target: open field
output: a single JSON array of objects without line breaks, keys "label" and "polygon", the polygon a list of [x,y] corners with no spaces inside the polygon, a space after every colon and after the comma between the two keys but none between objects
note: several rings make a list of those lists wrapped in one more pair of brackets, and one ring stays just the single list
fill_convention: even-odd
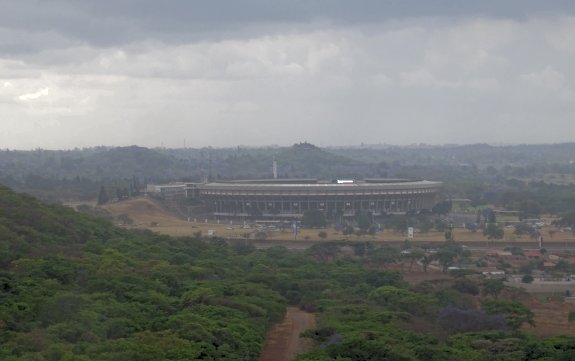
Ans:
[{"label": "open field", "polygon": [[[204,221],[198,219],[194,222],[188,222],[169,213],[157,202],[149,198],[141,197],[134,199],[105,205],[103,208],[113,216],[127,215],[133,222],[130,228],[148,229],[163,234],[174,236],[190,236],[198,232],[206,236],[211,229],[215,236],[240,239],[255,239],[256,233],[265,232],[265,240],[298,241],[322,241],[318,234],[322,229],[298,229],[298,236],[294,238],[291,228],[273,230],[269,229],[243,228],[243,224],[232,224],[223,221],[219,223],[212,220]],[[327,234],[326,241],[344,239],[370,241],[403,241],[408,237],[404,234],[387,230],[373,236],[367,235],[360,236],[352,235],[345,236],[333,229],[324,229]],[[575,238],[571,232],[561,232],[550,226],[544,226],[541,231],[545,241],[560,245],[569,248],[575,247]],[[518,237],[512,234],[514,228],[505,228],[505,235],[503,240],[493,241],[492,243],[531,245],[534,249],[538,247],[538,242],[526,236]],[[463,242],[483,242],[487,243],[487,239],[479,232],[473,233],[463,228],[454,228],[454,239]],[[424,233],[415,233],[414,241],[429,242],[438,242],[444,240],[444,233],[435,231]],[[555,231],[551,239],[549,231]]]},{"label": "open field", "polygon": [[575,304],[564,302],[561,297],[555,298],[556,297],[540,299],[533,296],[527,305],[535,315],[535,327],[525,326],[521,329],[530,334],[543,337],[566,335],[575,336],[575,322],[569,322],[568,319],[569,312],[575,310]]}]

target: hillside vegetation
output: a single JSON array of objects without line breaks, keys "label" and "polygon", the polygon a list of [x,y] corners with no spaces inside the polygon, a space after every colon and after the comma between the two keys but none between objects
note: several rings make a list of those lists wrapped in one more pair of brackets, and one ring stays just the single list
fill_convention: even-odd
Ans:
[{"label": "hillside vegetation", "polygon": [[[575,358],[575,338],[559,337],[542,340],[529,337],[519,331],[522,326],[533,322],[533,315],[523,304],[507,296],[492,282],[478,282],[464,276],[412,286],[403,281],[399,273],[382,269],[399,250],[388,247],[375,248],[364,242],[319,244],[303,252],[292,252],[280,247],[257,251],[248,242],[229,245],[218,239],[171,238],[146,232],[129,232],[62,207],[44,204],[30,197],[14,193],[5,187],[0,187],[0,247],[2,258],[0,275],[0,360],[256,360],[261,349],[266,329],[281,318],[288,303],[318,314],[318,327],[304,333],[319,346],[314,351],[300,356],[299,360],[568,360]],[[463,248],[446,242],[439,254],[458,254]]]},{"label": "hillside vegetation", "polygon": [[125,232],[103,221],[88,218],[63,207],[42,204],[31,197],[15,194],[3,186],[0,190],[0,248],[2,252],[2,266],[0,274],[0,360],[162,360],[219,359],[254,360],[259,353],[266,327],[281,318],[286,302],[281,295],[266,285],[249,281],[250,267],[247,261],[241,262],[236,254],[223,243],[210,245],[194,239],[173,239],[146,233]]}]

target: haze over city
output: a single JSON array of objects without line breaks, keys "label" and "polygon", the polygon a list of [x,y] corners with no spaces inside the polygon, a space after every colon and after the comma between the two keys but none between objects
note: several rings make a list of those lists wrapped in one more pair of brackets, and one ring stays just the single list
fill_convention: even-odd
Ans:
[{"label": "haze over city", "polygon": [[305,139],[319,146],[372,144],[519,143],[553,143],[574,141],[570,130],[575,109],[575,42],[575,3],[568,1],[363,1],[357,2],[325,0],[286,2],[256,0],[242,1],[95,1],[0,1],[0,147],[18,149],[137,145],[152,147],[188,147],[280,144],[288,145]]}]

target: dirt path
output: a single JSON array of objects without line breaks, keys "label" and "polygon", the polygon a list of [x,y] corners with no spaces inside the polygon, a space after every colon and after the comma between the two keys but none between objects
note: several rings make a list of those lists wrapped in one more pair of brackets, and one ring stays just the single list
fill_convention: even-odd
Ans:
[{"label": "dirt path", "polygon": [[313,346],[313,342],[309,339],[299,338],[299,334],[307,329],[315,327],[315,317],[313,314],[303,311],[296,307],[288,307],[285,317],[283,321],[273,326],[271,330],[267,333],[263,349],[258,361],[288,361],[293,359],[299,354],[310,350]]}]

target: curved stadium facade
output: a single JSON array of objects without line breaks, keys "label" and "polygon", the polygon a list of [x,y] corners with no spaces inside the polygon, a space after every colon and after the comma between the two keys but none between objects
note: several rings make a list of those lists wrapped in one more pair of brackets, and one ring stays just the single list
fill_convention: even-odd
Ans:
[{"label": "curved stadium facade", "polygon": [[384,179],[367,179],[360,181],[320,181],[316,179],[272,179],[270,180],[249,180],[195,184],[187,184],[188,196],[198,197],[203,204],[209,207],[214,216],[227,217],[239,217],[256,216],[266,218],[300,218],[306,210],[322,210],[328,217],[341,216],[353,216],[358,211],[369,211],[375,216],[387,214],[398,214],[432,208],[442,184],[438,182],[422,180]]}]

